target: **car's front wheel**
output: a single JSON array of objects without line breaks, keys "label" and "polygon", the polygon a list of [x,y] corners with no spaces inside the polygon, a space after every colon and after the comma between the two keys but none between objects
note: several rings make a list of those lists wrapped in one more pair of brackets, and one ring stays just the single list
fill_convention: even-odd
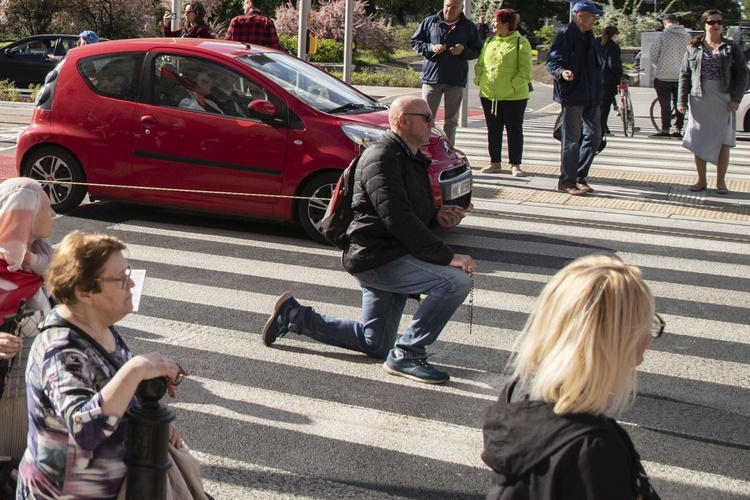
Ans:
[{"label": "car's front wheel", "polygon": [[298,204],[298,215],[301,225],[309,236],[314,240],[324,244],[330,245],[321,232],[321,222],[324,216],[340,174],[329,172],[317,176],[308,182],[300,194],[304,199],[300,200]]},{"label": "car's front wheel", "polygon": [[77,207],[84,199],[87,191],[86,186],[80,183],[85,183],[85,176],[80,163],[75,156],[65,149],[54,146],[44,146],[31,153],[24,161],[22,168],[23,176],[29,177],[42,183],[43,188],[50,198],[53,210],[59,213],[66,213]]}]

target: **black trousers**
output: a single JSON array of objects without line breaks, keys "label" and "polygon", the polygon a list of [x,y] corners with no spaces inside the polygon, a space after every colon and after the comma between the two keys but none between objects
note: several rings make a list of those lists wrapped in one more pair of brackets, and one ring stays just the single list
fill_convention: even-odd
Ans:
[{"label": "black trousers", "polygon": [[492,100],[480,97],[487,127],[488,143],[488,150],[491,163],[502,163],[502,150],[503,132],[507,129],[509,164],[514,165],[522,164],[523,142],[523,121],[528,99],[494,101],[494,111]]},{"label": "black trousers", "polygon": [[617,84],[603,84],[603,91],[602,100],[600,108],[601,116],[601,126],[602,134],[608,134],[610,131],[607,125],[609,113],[612,105],[616,103],[616,97],[618,93]]},{"label": "black trousers", "polygon": [[675,129],[682,130],[684,122],[684,114],[680,113],[676,110],[678,94],[678,82],[671,82],[654,79],[654,85],[661,110],[661,127],[662,131],[669,132],[671,123],[672,113],[672,109],[675,109]]}]

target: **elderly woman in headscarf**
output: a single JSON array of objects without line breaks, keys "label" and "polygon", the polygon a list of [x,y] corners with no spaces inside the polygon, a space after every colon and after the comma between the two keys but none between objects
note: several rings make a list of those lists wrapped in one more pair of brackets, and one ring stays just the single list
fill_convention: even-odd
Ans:
[{"label": "elderly woman in headscarf", "polygon": [[22,297],[27,299],[27,306],[35,312],[18,323],[4,322],[0,328],[0,373],[2,377],[0,407],[0,462],[0,499],[13,492],[14,482],[11,473],[25,449],[28,426],[25,379],[24,375],[28,353],[37,331],[37,324],[50,310],[50,302],[41,278],[51,260],[53,249],[48,240],[52,233],[52,220],[55,214],[51,207],[49,199],[38,182],[28,178],[13,178],[0,184],[0,310],[3,316],[15,313]]}]

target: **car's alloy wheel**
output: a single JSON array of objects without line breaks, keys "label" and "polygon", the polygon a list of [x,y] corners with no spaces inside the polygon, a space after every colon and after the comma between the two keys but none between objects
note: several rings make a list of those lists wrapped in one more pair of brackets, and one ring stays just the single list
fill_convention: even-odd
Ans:
[{"label": "car's alloy wheel", "polygon": [[22,171],[23,175],[39,181],[50,198],[53,210],[59,213],[69,212],[80,204],[83,200],[87,191],[85,185],[75,184],[85,182],[85,177],[79,161],[69,152],[62,148],[51,146],[45,146],[31,153],[24,161]]},{"label": "car's alloy wheel", "polygon": [[330,172],[317,176],[310,181],[301,192],[300,196],[307,199],[300,200],[298,204],[298,216],[301,224],[305,231],[314,240],[326,244],[330,244],[321,233],[321,222],[324,216],[334,189],[339,177],[339,173]]}]

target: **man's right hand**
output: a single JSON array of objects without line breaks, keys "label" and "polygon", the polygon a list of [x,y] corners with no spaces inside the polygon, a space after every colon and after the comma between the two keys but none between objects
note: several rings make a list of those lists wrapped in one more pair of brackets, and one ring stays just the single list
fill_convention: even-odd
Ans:
[{"label": "man's right hand", "polygon": [[22,339],[14,335],[2,332],[0,332],[0,360],[7,360],[12,358],[22,349],[23,345]]},{"label": "man's right hand", "polygon": [[455,267],[462,269],[465,273],[472,273],[476,271],[477,267],[473,260],[470,256],[461,254],[454,254],[454,255],[449,265]]},{"label": "man's right hand", "polygon": [[572,81],[574,78],[574,74],[572,70],[566,70],[562,71],[561,76],[564,80],[568,81]]},{"label": "man's right hand", "polygon": [[434,52],[432,53],[439,54],[445,51],[446,49],[446,47],[442,44],[435,44],[432,47],[432,51]]}]

